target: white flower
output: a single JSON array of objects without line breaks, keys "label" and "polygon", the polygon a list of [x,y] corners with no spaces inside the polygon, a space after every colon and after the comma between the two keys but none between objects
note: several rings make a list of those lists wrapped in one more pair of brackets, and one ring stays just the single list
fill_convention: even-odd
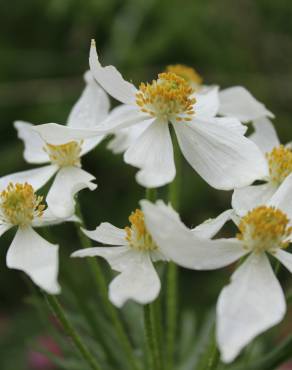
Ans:
[{"label": "white flower", "polygon": [[114,115],[107,118],[99,128],[102,133],[110,133],[143,123],[147,126],[126,151],[124,155],[125,162],[139,168],[136,179],[142,185],[148,187],[156,187],[164,185],[172,181],[175,176],[175,167],[173,155],[173,147],[168,123],[172,123],[181,151],[190,164],[211,186],[224,190],[245,186],[253,182],[259,173],[264,177],[267,173],[267,167],[263,156],[254,143],[244,137],[245,129],[236,118],[215,118],[219,107],[217,87],[210,88],[200,94],[196,93],[184,79],[170,72],[160,74],[158,79],[149,84],[141,84],[139,90],[132,84],[124,80],[119,72],[112,66],[102,67],[98,60],[94,40],[90,52],[90,68],[95,79],[111,96],[124,104],[116,109]]},{"label": "white flower", "polygon": [[202,244],[198,239],[198,232],[203,232],[202,236],[212,237],[220,227],[231,215],[231,211],[227,211],[215,219],[205,223],[192,231],[182,227],[180,222],[169,214],[163,212],[158,205],[149,204],[147,213],[144,207],[146,225],[154,240],[160,247],[162,254],[166,249],[168,257],[184,267],[201,270],[216,269],[227,265],[246,255],[249,255],[231,277],[231,282],[222,291],[217,302],[217,340],[222,360],[227,363],[233,361],[243,348],[258,335],[280,322],[286,313],[286,304],[284,294],[270,264],[267,254],[271,255],[281,262],[292,273],[292,254],[284,250],[292,240],[292,204],[291,200],[292,184],[292,176],[274,194],[269,202],[265,204],[252,209],[237,221],[239,232],[236,238],[209,240]]},{"label": "white flower", "polygon": [[97,247],[80,250],[73,253],[71,257],[77,257],[100,256],[106,259],[114,270],[121,272],[118,276],[114,278],[109,287],[109,297],[112,303],[120,308],[128,299],[132,299],[141,304],[145,304],[155,300],[159,293],[160,289],[160,281],[156,271],[153,265],[153,261],[164,260],[165,258],[160,252],[158,247],[153,241],[151,236],[145,226],[143,212],[137,209],[129,218],[131,226],[124,229],[120,229],[108,223],[103,223],[93,231],[83,230],[84,233],[90,238],[101,243],[114,245],[116,247]]},{"label": "white flower", "polygon": [[[156,207],[146,200],[141,201],[141,210],[136,210],[129,218],[131,226],[124,229],[120,229],[108,223],[103,223],[93,231],[82,230],[86,235],[92,239],[101,243],[114,245],[116,247],[97,247],[80,250],[73,253],[73,257],[101,256],[107,260],[113,269],[121,273],[111,282],[109,289],[109,295],[111,302],[120,308],[128,299],[132,299],[142,304],[148,303],[152,301],[158,296],[160,289],[160,281],[152,262],[163,260],[169,261],[170,257],[176,262],[181,262],[180,258],[173,258],[172,246],[169,254],[167,246],[161,249],[160,244],[153,241],[152,235],[152,231],[157,232],[160,227],[160,222],[163,222],[162,228],[168,227],[165,233],[175,240],[181,235],[190,232],[192,236],[196,236],[199,246],[204,254],[211,241],[205,239],[212,236],[212,228],[208,230],[204,229],[190,231],[186,226],[182,224],[176,212],[169,206],[167,207],[162,201],[158,202]],[[178,250],[181,252],[176,255],[183,255],[185,260],[190,261],[191,256],[188,248],[183,242],[179,244]],[[228,214],[220,216],[215,223],[213,229],[221,227],[226,221]],[[235,250],[233,257],[228,256],[227,263],[230,263],[241,256],[244,252]],[[232,251],[232,242],[228,248],[228,251]],[[156,219],[152,219],[153,214],[159,217]],[[220,247],[217,252],[222,253]],[[158,212],[154,211],[157,207]]]},{"label": "white flower", "polygon": [[[49,207],[54,214],[59,217],[67,217],[73,214],[75,205],[74,196],[77,192],[85,188],[92,190],[96,189],[96,184],[92,183],[95,177],[81,169],[81,157],[95,147],[103,138],[101,135],[93,137],[87,133],[90,129],[94,129],[105,117],[109,109],[109,104],[108,97],[92,78],[90,72],[86,72],[85,77],[87,84],[85,89],[69,115],[67,126],[52,124],[47,124],[35,126],[28,123],[19,121],[15,122],[15,126],[18,132],[18,136],[24,141],[25,148],[24,153],[24,157],[27,162],[35,164],[42,164],[48,162],[52,164],[34,170],[24,171],[13,175],[14,181],[30,182],[36,190],[48,182],[53,175],[57,174],[47,196],[47,202]],[[10,182],[11,175],[7,176]]]},{"label": "white flower", "polygon": [[235,190],[232,197],[232,206],[238,215],[242,215],[255,206],[263,204],[269,201],[278,188],[284,185],[292,171],[292,152],[290,147],[281,145],[276,132],[271,122],[267,118],[263,118],[254,123],[255,131],[250,137],[258,146],[265,156],[267,165],[269,169],[269,173],[264,180],[263,184],[252,185]]},{"label": "white flower", "polygon": [[244,87],[238,86],[222,89],[219,93],[219,101],[220,103],[218,113],[223,116],[231,117],[235,117],[239,119],[242,123],[247,123],[251,121],[256,121],[262,118],[274,118],[273,113],[266,109],[264,105],[256,100]]},{"label": "white flower", "polygon": [[[27,183],[11,183],[4,189],[0,178],[0,236],[13,227],[17,226],[17,232],[7,252],[6,261],[8,267],[11,268],[21,270],[27,274],[32,280],[36,284],[41,288],[51,294],[57,294],[61,291],[57,280],[58,272],[58,252],[59,246],[49,243],[33,230],[33,227],[37,227],[59,223],[66,220],[58,219],[52,215],[49,209],[45,210],[45,206],[42,203],[43,198],[36,195],[32,186]],[[76,221],[73,217],[71,220]]]}]

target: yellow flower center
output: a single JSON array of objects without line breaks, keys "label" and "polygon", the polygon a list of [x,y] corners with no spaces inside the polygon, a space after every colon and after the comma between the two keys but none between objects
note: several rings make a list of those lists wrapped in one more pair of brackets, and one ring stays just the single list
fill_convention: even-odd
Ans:
[{"label": "yellow flower center", "polygon": [[151,84],[147,83],[140,83],[139,91],[136,95],[136,104],[140,107],[141,111],[149,114],[154,117],[165,120],[190,121],[194,114],[193,105],[197,102],[195,98],[190,96],[195,92],[192,88],[185,80],[174,73],[167,72],[169,73],[160,73],[157,80],[153,80]]},{"label": "yellow flower center", "polygon": [[292,153],[291,149],[287,148],[282,145],[275,148],[270,152],[265,155],[268,161],[269,167],[270,178],[276,185],[280,185],[291,172],[292,174]]},{"label": "yellow flower center", "polygon": [[43,197],[36,195],[33,188],[30,184],[26,183],[23,184],[17,183],[16,184],[10,183],[5,190],[0,193],[0,219],[5,222],[22,227],[26,227],[30,225],[32,221],[35,217],[41,217],[46,206],[42,204]]},{"label": "yellow flower center", "polygon": [[61,167],[72,166],[81,166],[80,158],[82,142],[71,141],[71,142],[65,144],[59,145],[53,145],[47,143],[44,149],[48,154],[52,164],[56,164]]},{"label": "yellow flower center", "polygon": [[292,234],[292,228],[289,224],[290,222],[286,214],[280,210],[273,207],[259,206],[251,211],[245,216],[240,221],[239,227],[240,233],[237,234],[237,238],[243,241],[247,249],[259,253],[266,251],[273,253],[278,248],[286,248],[288,245],[287,238]]},{"label": "yellow flower center", "polygon": [[131,247],[137,250],[142,251],[154,251],[158,249],[156,245],[148,231],[145,225],[144,216],[143,212],[137,208],[129,217],[129,220],[131,224],[130,228],[129,226],[125,227],[126,235],[126,239]]},{"label": "yellow flower center", "polygon": [[169,72],[174,73],[185,80],[194,87],[198,87],[202,84],[203,80],[201,76],[198,74],[196,70],[188,66],[181,64],[176,64],[174,65],[170,65],[166,67],[166,71]]}]

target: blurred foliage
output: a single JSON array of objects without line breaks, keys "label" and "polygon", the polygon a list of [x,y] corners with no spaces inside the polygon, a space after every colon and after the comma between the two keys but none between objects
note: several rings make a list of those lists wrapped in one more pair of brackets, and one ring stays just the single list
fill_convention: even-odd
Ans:
[{"label": "blurred foliage", "polygon": [[[14,120],[20,119],[35,123],[53,122],[64,123],[72,105],[78,97],[83,87],[82,75],[88,67],[88,55],[90,39],[95,37],[103,64],[115,64],[125,76],[136,83],[143,80],[150,80],[169,63],[183,63],[194,67],[200,71],[206,83],[215,83],[221,86],[244,85],[276,115],[275,125],[283,142],[291,141],[292,91],[291,86],[292,64],[292,3],[287,0],[146,0],[46,0],[13,0],[1,2],[0,23],[0,110],[1,114],[0,135],[0,175],[30,167],[22,159],[22,144],[17,138],[12,124]],[[35,310],[22,300],[31,294],[22,280],[22,275],[5,267],[5,255],[13,234],[9,233],[0,239],[1,309],[5,325],[0,324],[0,367],[4,370],[28,370],[27,354],[34,337],[50,331],[50,325],[41,324],[41,320],[34,320]],[[105,149],[106,144],[102,144],[84,159],[85,167],[98,178],[99,190],[92,193],[85,191],[80,198],[89,228],[95,227],[99,222],[107,220],[119,226],[127,224],[127,216],[144,195],[144,190],[136,184],[134,179],[135,169],[125,165],[120,156],[115,156]],[[184,163],[181,215],[190,227],[229,208],[230,194],[211,189]],[[227,281],[231,271],[221,271],[202,273],[183,271],[180,280],[180,305],[196,311],[198,331],[200,329],[200,318],[207,315],[207,311],[215,302],[221,288]],[[53,228],[55,242],[61,245],[61,269],[60,279],[62,285],[73,284],[88,300],[88,305],[98,311],[98,295],[82,263],[69,260],[68,254],[79,247],[72,224]],[[64,294],[63,299],[70,308],[81,329],[89,333],[78,320],[78,304]],[[58,367],[66,369],[82,368],[67,356],[68,364],[58,363]],[[195,324],[190,323],[180,330],[195,329]],[[261,351],[261,345],[253,347],[253,351]],[[68,343],[63,344],[63,351],[68,351]],[[288,282],[286,273],[282,271],[282,278]],[[190,351],[189,346],[178,351]],[[82,273],[82,282],[76,279]],[[165,190],[161,189],[161,196],[165,196]],[[186,365],[181,370],[193,368]]]}]

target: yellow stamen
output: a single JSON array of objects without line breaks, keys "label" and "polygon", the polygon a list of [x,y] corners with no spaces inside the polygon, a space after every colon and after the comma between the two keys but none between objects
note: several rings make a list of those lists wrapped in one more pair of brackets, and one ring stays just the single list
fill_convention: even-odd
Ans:
[{"label": "yellow stamen", "polygon": [[193,107],[196,101],[194,97],[190,96],[195,92],[190,85],[185,80],[174,73],[160,73],[157,80],[153,80],[151,84],[147,83],[140,83],[139,91],[136,95],[136,102],[142,112],[150,114],[152,116],[165,120],[190,121],[191,117],[194,113]]},{"label": "yellow stamen", "polygon": [[292,174],[292,153],[291,149],[287,148],[282,145],[275,148],[270,152],[266,154],[266,158],[267,158],[269,166],[270,178],[276,185],[280,185],[291,172]]},{"label": "yellow stamen", "polygon": [[166,67],[166,71],[169,72],[174,73],[180,77],[186,80],[188,83],[199,86],[202,84],[203,80],[202,78],[196,70],[188,66],[181,64],[177,64],[173,65],[169,65]]},{"label": "yellow stamen", "polygon": [[263,251],[275,252],[277,248],[286,248],[288,245],[287,238],[292,234],[292,227],[288,225],[290,222],[286,214],[280,210],[273,207],[263,206],[259,206],[251,211],[241,219],[239,226],[240,233],[237,234],[237,238],[245,243],[246,247],[258,253],[265,252]]},{"label": "yellow stamen", "polygon": [[129,226],[125,227],[126,235],[126,239],[131,247],[137,250],[142,251],[153,251],[157,249],[156,245],[148,231],[145,224],[143,212],[139,209],[137,209],[129,216],[129,220],[131,224],[130,228]]},{"label": "yellow stamen", "polygon": [[53,145],[47,143],[44,149],[48,154],[50,159],[53,164],[56,164],[61,167],[72,166],[81,166],[80,158],[82,142],[79,143],[75,141],[70,142],[65,144],[59,145]]},{"label": "yellow stamen", "polygon": [[5,222],[22,227],[25,227],[31,224],[31,223],[35,217],[41,217],[45,208],[45,205],[40,203],[43,201],[43,197],[36,195],[33,188],[30,184],[26,183],[23,184],[17,183],[16,184],[10,183],[5,190],[0,193],[0,217]]}]

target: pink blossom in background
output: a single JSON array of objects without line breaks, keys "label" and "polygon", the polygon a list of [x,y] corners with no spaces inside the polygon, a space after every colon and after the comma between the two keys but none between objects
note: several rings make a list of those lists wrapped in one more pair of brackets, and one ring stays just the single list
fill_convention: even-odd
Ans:
[{"label": "pink blossom in background", "polygon": [[[30,350],[28,354],[28,360],[29,368],[32,370],[49,370],[56,369],[56,367],[53,363],[46,355],[46,354],[39,352],[35,350]],[[36,345],[41,348],[52,353],[54,355],[60,357],[62,354],[60,349],[56,342],[50,337],[48,336],[41,336],[43,337],[39,337],[36,341]]]}]

